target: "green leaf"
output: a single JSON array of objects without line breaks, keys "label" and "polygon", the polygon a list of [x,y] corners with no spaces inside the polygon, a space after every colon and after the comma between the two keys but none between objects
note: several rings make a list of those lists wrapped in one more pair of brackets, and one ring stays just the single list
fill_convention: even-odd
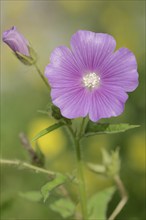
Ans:
[{"label": "green leaf", "polygon": [[115,191],[115,187],[109,187],[111,188],[106,188],[106,189],[100,192],[99,192],[91,197],[89,201],[88,206],[89,220],[97,219],[97,218],[101,220],[105,220],[106,218],[106,216],[107,206]]},{"label": "green leaf", "polygon": [[75,205],[70,199],[66,198],[62,198],[58,200],[51,204],[50,207],[52,210],[60,214],[63,218],[67,218],[73,215],[75,211]]},{"label": "green leaf", "polygon": [[66,124],[62,123],[64,122],[61,122],[54,124],[50,126],[47,128],[46,128],[38,133],[32,140],[33,141],[34,141],[49,133],[54,130]]},{"label": "green leaf", "polygon": [[125,132],[127,130],[132,129],[140,126],[138,125],[129,125],[128,123],[118,124],[101,123],[96,123],[89,121],[85,130],[85,136],[89,136],[99,134],[112,134],[116,133]]},{"label": "green leaf", "polygon": [[36,202],[40,202],[42,199],[43,198],[41,192],[39,191],[29,191],[27,192],[23,193],[25,192],[20,192],[19,195],[20,196],[30,201]]},{"label": "green leaf", "polygon": [[43,196],[44,200],[45,203],[47,199],[48,198],[51,191],[53,190],[57,187],[61,185],[65,182],[66,178],[65,176],[58,174],[57,174],[56,178],[46,184],[41,188],[41,192]]}]

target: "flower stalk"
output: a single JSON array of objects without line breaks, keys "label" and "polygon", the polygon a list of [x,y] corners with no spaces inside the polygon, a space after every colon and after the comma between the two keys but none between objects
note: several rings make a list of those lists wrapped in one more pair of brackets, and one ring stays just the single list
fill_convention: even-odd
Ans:
[{"label": "flower stalk", "polygon": [[50,93],[50,87],[43,74],[36,63],[34,63],[34,66],[38,73],[41,78],[47,87]]}]

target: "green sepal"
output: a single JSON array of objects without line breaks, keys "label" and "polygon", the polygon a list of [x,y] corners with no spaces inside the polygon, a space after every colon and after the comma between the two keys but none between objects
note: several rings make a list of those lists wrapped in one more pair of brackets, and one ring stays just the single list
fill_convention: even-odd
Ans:
[{"label": "green sepal", "polygon": [[52,104],[51,108],[52,116],[53,117],[58,120],[64,119],[62,120],[64,121],[68,124],[72,124],[71,120],[67,118],[65,118],[65,117],[61,115],[60,109],[56,106]]},{"label": "green sepal", "polygon": [[60,120],[62,118],[64,117],[62,116],[60,110],[57,106],[53,105],[51,107],[52,115],[55,119]]},{"label": "green sepal", "polygon": [[33,48],[28,46],[29,51],[30,55],[31,56],[27,56],[16,51],[14,54],[16,55],[16,56],[23,64],[31,66],[29,65],[31,65],[35,64],[37,60],[37,56],[36,53],[33,49]]}]

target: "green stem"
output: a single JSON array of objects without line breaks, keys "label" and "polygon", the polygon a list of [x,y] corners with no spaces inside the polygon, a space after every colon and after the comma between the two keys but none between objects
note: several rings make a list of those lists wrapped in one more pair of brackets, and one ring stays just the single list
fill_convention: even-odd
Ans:
[{"label": "green stem", "polygon": [[47,81],[46,80],[46,79],[43,74],[39,68],[36,63],[34,65],[38,73],[45,84],[49,90],[50,93],[50,87]]},{"label": "green stem", "polygon": [[109,220],[115,220],[115,219],[117,216],[121,211],[127,202],[128,200],[128,196],[126,190],[122,181],[123,180],[121,180],[119,175],[116,175],[114,178],[114,180],[116,184],[120,194],[121,198],[121,199],[117,206],[113,212],[108,219]]},{"label": "green stem", "polygon": [[82,138],[82,134],[84,130],[84,126],[85,124],[86,118],[83,118],[81,125],[79,134],[78,135],[79,139]]},{"label": "green stem", "polygon": [[54,177],[56,174],[54,172],[50,171],[47,170],[33,165],[27,163],[19,160],[14,160],[0,159],[0,164],[3,164],[12,166],[12,165],[16,166],[20,168],[26,168],[30,170],[32,170],[38,173],[44,173],[50,175]]},{"label": "green stem", "polygon": [[76,151],[77,163],[78,174],[79,184],[79,189],[81,204],[82,213],[83,217],[83,220],[88,220],[87,205],[86,191],[85,186],[85,182],[83,170],[83,164],[81,154],[81,150],[80,141],[77,139],[75,139],[75,147]]},{"label": "green stem", "polygon": [[82,135],[85,122],[85,117],[82,122],[79,134],[76,136],[78,137],[76,137],[74,132],[71,126],[67,125],[67,126],[69,130],[72,135],[74,142],[76,154],[77,164],[78,175],[79,185],[79,191],[81,204],[81,208],[82,212],[83,220],[88,220],[87,205],[87,200],[86,193],[85,182],[83,170],[83,165],[81,153],[81,149],[80,142]]}]

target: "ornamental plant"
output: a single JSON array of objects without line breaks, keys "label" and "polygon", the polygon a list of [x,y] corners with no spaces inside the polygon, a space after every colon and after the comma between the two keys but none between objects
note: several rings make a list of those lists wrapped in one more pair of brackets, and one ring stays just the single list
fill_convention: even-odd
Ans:
[{"label": "ornamental plant", "polygon": [[[15,160],[1,159],[1,164],[14,165],[36,171],[48,175],[48,182],[38,192],[34,191],[26,193],[21,193],[21,196],[37,202],[47,203],[51,196],[55,198],[49,207],[55,212],[58,212],[64,218],[86,220],[114,220],[125,205],[128,199],[127,193],[123,183],[120,177],[120,166],[121,162],[119,152],[119,148],[109,153],[106,149],[102,149],[102,164],[85,163],[82,158],[82,139],[87,138],[92,135],[104,134],[103,135],[123,132],[130,129],[138,127],[138,125],[130,125],[126,123],[117,124],[101,123],[98,121],[103,118],[107,118],[120,115],[124,110],[125,103],[128,98],[128,92],[134,91],[138,85],[138,76],[136,59],[133,53],[127,48],[121,48],[115,51],[116,41],[111,35],[103,33],[96,33],[89,31],[81,30],[76,32],[71,38],[71,50],[65,46],[56,47],[50,56],[50,62],[45,69],[45,73],[42,73],[37,64],[37,55],[26,38],[18,31],[16,27],[12,27],[11,29],[4,32],[2,39],[12,50],[18,59],[26,65],[33,65],[48,89],[48,95],[52,101],[49,107],[49,116],[55,118],[55,123],[36,134],[32,141],[34,142],[43,136],[63,126],[69,131],[70,137],[75,149],[77,173],[64,174],[59,172],[52,171],[45,168],[45,158],[37,144],[36,149],[32,148],[25,134],[20,135],[21,141],[27,150],[31,157],[31,164],[23,161]],[[114,180],[113,186],[107,188],[88,198],[86,190],[84,171],[84,165],[96,175],[102,175],[108,179]],[[121,199],[113,211],[108,217],[107,215],[107,208],[112,196],[116,189],[120,192]],[[67,183],[78,184],[78,197],[75,202],[71,195]],[[80,117],[80,127],[75,127],[73,120]]]}]

